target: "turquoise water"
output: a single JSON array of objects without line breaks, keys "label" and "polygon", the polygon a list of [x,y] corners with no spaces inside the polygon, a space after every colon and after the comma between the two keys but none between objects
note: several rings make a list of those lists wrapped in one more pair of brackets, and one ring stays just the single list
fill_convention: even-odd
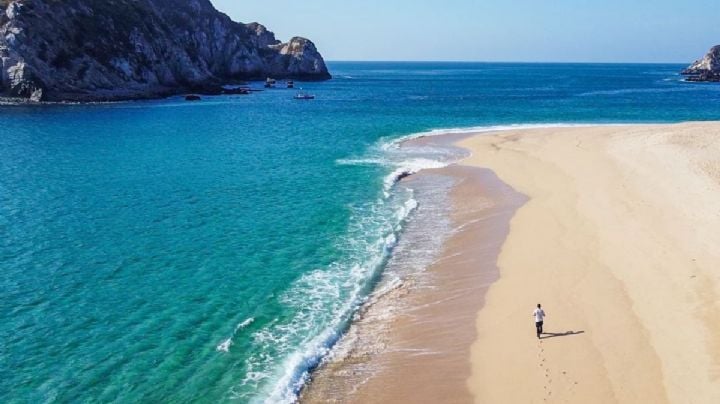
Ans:
[{"label": "turquoise water", "polygon": [[353,312],[371,290],[416,204],[411,189],[392,187],[392,171],[433,165],[426,157],[405,156],[393,149],[392,140],[433,129],[536,123],[670,122],[720,119],[720,85],[681,82],[676,65],[466,64],[458,63],[330,63],[334,81],[302,84],[317,100],[295,101],[290,90],[278,89],[245,96],[208,97],[198,103],[170,100],[86,106],[1,107],[0,117],[0,402],[275,402],[292,400],[308,374],[347,327]]}]

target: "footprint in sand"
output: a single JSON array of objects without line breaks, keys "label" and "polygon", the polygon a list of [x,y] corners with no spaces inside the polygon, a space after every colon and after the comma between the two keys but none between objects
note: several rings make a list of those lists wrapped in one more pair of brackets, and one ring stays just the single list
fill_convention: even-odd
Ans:
[{"label": "footprint in sand", "polygon": [[540,368],[544,368],[544,375],[546,379],[546,383],[543,387],[547,394],[543,401],[547,401],[547,397],[551,396],[552,394],[550,387],[552,383],[552,379],[550,377],[550,369],[545,366],[546,359],[544,356],[544,350],[542,347],[542,341],[539,341],[538,344],[539,351],[537,355],[539,360],[538,364]]}]

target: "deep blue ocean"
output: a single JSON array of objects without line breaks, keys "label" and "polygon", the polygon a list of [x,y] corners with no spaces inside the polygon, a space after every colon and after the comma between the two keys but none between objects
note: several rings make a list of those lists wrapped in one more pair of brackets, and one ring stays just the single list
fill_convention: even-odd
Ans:
[{"label": "deep blue ocean", "polygon": [[274,402],[293,400],[308,374],[347,327],[353,313],[371,291],[415,206],[410,192],[393,188],[390,174],[410,163],[392,152],[394,140],[437,129],[520,124],[669,122],[720,119],[720,85],[682,82],[677,72],[685,66],[645,64],[329,63],[334,80],[299,85],[317,97],[315,101],[293,100],[294,90],[278,88],[246,95],[209,97],[191,104],[178,97],[164,100],[91,105],[0,106],[0,403],[139,402],[155,403]]}]

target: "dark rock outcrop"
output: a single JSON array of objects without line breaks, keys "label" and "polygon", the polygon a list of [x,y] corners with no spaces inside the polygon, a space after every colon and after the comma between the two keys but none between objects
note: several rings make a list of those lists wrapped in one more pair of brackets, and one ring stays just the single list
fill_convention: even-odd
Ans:
[{"label": "dark rock outcrop", "polygon": [[272,77],[306,80],[330,79],[324,60],[311,41],[296,36],[284,44],[262,25],[257,23],[244,24],[235,22],[212,6],[209,0],[0,0],[0,95],[36,101],[86,101],[152,98],[187,92],[216,93],[222,84]]},{"label": "dark rock outcrop", "polygon": [[720,82],[720,45],[716,45],[710,49],[708,53],[701,59],[698,60],[680,73],[687,76],[687,81],[703,81]]}]

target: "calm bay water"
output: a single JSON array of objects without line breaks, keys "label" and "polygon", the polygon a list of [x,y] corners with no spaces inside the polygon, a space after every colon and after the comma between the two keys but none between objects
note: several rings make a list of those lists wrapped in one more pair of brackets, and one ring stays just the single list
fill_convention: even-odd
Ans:
[{"label": "calm bay water", "polygon": [[720,119],[720,85],[680,82],[678,65],[492,64],[468,63],[330,63],[335,80],[301,85],[318,97],[312,101],[293,101],[291,90],[277,89],[244,96],[208,97],[196,104],[176,99],[157,101],[81,106],[0,107],[0,402],[239,402],[292,400],[310,370],[345,329],[353,312],[371,290],[415,205],[411,190],[390,188],[389,174],[399,169],[432,165],[427,159],[392,152],[392,140],[433,129],[516,124],[662,122]]}]

